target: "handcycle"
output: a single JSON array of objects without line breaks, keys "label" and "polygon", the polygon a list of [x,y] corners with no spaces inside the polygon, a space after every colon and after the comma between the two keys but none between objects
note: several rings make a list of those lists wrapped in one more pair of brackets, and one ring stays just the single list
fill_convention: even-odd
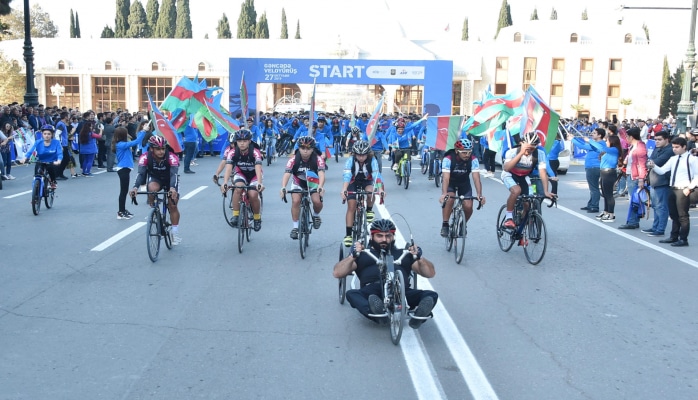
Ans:
[{"label": "handcycle", "polygon": [[[367,245],[370,236],[366,214],[365,200],[367,196],[374,196],[374,192],[368,192],[363,188],[357,186],[356,191],[347,191],[345,195],[355,194],[356,196],[357,206],[352,227],[352,244],[358,242],[365,246]],[[339,299],[340,305],[344,303],[346,295],[346,277],[338,279],[339,289]],[[344,244],[340,242],[339,257],[340,262],[344,257]],[[358,280],[357,276],[353,273],[352,284],[352,288]],[[382,195],[380,199],[380,204],[384,204]]]},{"label": "handcycle", "polygon": [[[462,202],[466,200],[478,200],[478,205],[477,210],[480,210],[482,206],[481,199],[477,197],[467,196],[455,196],[454,203],[449,219],[449,231],[448,235],[445,239],[447,251],[450,251],[453,247],[456,263],[460,264],[463,258],[465,243],[465,239],[467,235],[467,223],[464,209],[463,211]],[[446,195],[442,204],[443,209],[451,196]]]},{"label": "handcycle", "polygon": [[317,189],[296,189],[288,191],[283,188],[283,201],[287,204],[286,193],[300,193],[301,195],[298,234],[299,246],[301,258],[305,258],[310,234],[312,233],[313,228],[313,224],[311,208],[312,207],[311,194],[316,193]]},{"label": "handcycle", "polygon": [[34,215],[39,215],[41,206],[42,198],[47,209],[52,208],[55,196],[55,189],[52,187],[50,177],[46,167],[49,163],[38,162],[38,167],[32,182],[32,195],[31,200],[32,210]]},{"label": "handcycle", "polygon": [[[513,217],[516,227],[514,228],[508,228],[503,225],[506,219],[506,205],[503,205],[500,209],[497,220],[497,236],[499,245],[502,251],[508,252],[517,240],[524,249],[525,256],[530,264],[535,265],[541,262],[546,251],[547,243],[547,235],[545,223],[539,210],[541,209],[540,204],[546,197],[542,195],[536,195],[522,194],[517,197]],[[553,198],[547,207],[550,208],[556,204],[556,198]]]},{"label": "handcycle", "polygon": [[403,153],[399,161],[398,159],[398,164],[396,172],[397,184],[400,186],[404,179],[404,188],[408,189],[410,181],[411,169],[411,148],[406,148],[404,149],[398,149]]},{"label": "handcycle", "polygon": [[[138,191],[137,194],[145,194],[153,198],[152,207],[147,220],[146,233],[146,241],[149,258],[153,262],[157,261],[159,254],[161,240],[164,239],[167,249],[172,249],[172,241],[171,222],[167,207],[170,200],[169,192],[161,191],[154,192],[152,191]],[[135,197],[132,197],[132,200],[135,204]]]}]

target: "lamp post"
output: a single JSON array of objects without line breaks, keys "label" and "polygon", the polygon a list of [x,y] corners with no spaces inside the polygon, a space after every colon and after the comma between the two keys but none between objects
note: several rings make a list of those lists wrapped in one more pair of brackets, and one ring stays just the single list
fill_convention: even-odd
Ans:
[{"label": "lamp post", "polygon": [[34,54],[31,39],[30,13],[29,0],[24,0],[24,28],[25,30],[24,53],[23,52],[26,69],[26,87],[24,101],[27,104],[34,107],[38,105],[38,94],[34,84]]},{"label": "lamp post", "polygon": [[696,26],[696,16],[698,0],[692,0],[691,15],[691,21],[689,43],[684,64],[684,71],[681,100],[678,105],[676,133],[682,133],[686,131],[687,125],[687,120],[688,116],[693,114],[693,108],[694,102],[690,100],[692,75],[695,64],[696,51],[694,41]]},{"label": "lamp post", "polygon": [[65,87],[61,85],[58,83],[54,84],[56,85],[51,86],[51,91],[54,96],[56,96],[57,100],[57,107],[60,108],[60,96],[62,96],[65,92]]}]

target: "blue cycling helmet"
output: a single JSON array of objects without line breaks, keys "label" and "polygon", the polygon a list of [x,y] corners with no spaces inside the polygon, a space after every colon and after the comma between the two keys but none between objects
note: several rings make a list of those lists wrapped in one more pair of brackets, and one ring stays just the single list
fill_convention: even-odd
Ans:
[{"label": "blue cycling helmet", "polygon": [[473,144],[472,146],[472,141],[466,138],[457,141],[454,146],[456,150],[472,150]]},{"label": "blue cycling helmet", "polygon": [[236,134],[235,140],[237,141],[242,140],[251,140],[252,138],[252,134],[250,130],[246,129],[240,129]]},{"label": "blue cycling helmet", "polygon": [[40,130],[43,131],[47,130],[53,132],[55,131],[55,129],[52,125],[48,124],[46,124],[42,126]]}]

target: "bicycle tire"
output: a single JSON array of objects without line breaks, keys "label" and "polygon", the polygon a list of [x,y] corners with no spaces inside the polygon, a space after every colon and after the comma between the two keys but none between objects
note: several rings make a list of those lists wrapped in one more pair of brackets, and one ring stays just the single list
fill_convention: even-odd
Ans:
[{"label": "bicycle tire", "polygon": [[269,151],[271,147],[270,146],[267,150],[266,159],[267,157],[267,166],[270,166],[271,164],[273,151],[271,152]]},{"label": "bicycle tire", "polygon": [[308,225],[308,211],[302,200],[300,212],[299,231],[299,247],[301,258],[305,259],[307,245]]},{"label": "bicycle tire", "polygon": [[500,248],[502,251],[507,252],[511,249],[514,243],[514,237],[512,231],[503,227],[503,224],[506,218],[506,205],[503,205],[500,209],[498,215],[496,228],[497,230],[497,237]]},{"label": "bicycle tire", "polygon": [[230,197],[228,197],[228,193],[227,193],[221,197],[223,197],[223,212],[226,222],[229,226],[233,228],[235,227],[232,223],[231,218],[232,220],[232,201],[233,195],[232,197],[232,192],[230,192]]},{"label": "bicycle tire", "polygon": [[524,245],[524,252],[529,263],[533,265],[539,264],[542,260],[545,254],[547,246],[547,233],[544,221],[541,215],[537,211],[532,211],[528,219],[523,235]]},{"label": "bicycle tire", "polygon": [[446,237],[444,238],[445,240],[446,246],[446,250],[450,252],[453,247],[454,239],[454,230],[455,216],[453,211],[452,211],[448,221],[448,233]]},{"label": "bicycle tire", "polygon": [[434,174],[434,178],[435,184],[437,188],[441,186],[442,180],[442,172],[439,164],[439,160],[435,158],[434,163],[433,170]]},{"label": "bicycle tire", "polygon": [[44,202],[46,206],[47,210],[53,207],[54,200],[55,196],[55,190],[49,187],[47,190],[47,194],[45,198],[44,197]]},{"label": "bicycle tire", "polygon": [[456,217],[454,243],[454,251],[455,259],[456,263],[460,264],[463,258],[464,252],[466,233],[466,226],[465,213],[461,208],[458,213]]},{"label": "bicycle tire", "polygon": [[398,345],[400,341],[402,333],[405,315],[407,308],[404,277],[401,270],[395,270],[392,285],[392,293],[393,297],[390,304],[389,317],[391,341],[394,345]]},{"label": "bicycle tire", "polygon": [[161,226],[160,221],[160,214],[158,208],[152,208],[148,220],[147,229],[146,233],[147,245],[148,254],[151,262],[156,262],[158,258],[160,246],[161,234],[160,230]]},{"label": "bicycle tire", "polygon": [[254,218],[254,214],[251,209],[249,205],[247,206],[246,207],[246,211],[248,218],[245,231],[245,237],[247,242],[250,242],[253,230]]},{"label": "bicycle tire", "polygon": [[396,175],[397,184],[399,187],[402,183],[401,166],[401,164],[398,164],[398,167]]},{"label": "bicycle tire", "polygon": [[[345,277],[339,278],[338,279],[338,290],[339,302],[340,304],[344,304],[346,297],[346,279],[347,281],[346,275]],[[344,258],[344,247],[343,243],[340,243],[339,248],[339,261],[342,261]]]},{"label": "bicycle tire", "polygon": [[422,174],[426,174],[428,171],[430,163],[430,157],[428,152],[425,152],[422,158],[421,170]]},{"label": "bicycle tire", "polygon": [[172,239],[171,224],[169,220],[170,218],[169,214],[166,214],[162,219],[162,235],[164,239],[165,244],[168,250],[171,250],[173,246],[172,241]]},{"label": "bicycle tire", "polygon": [[403,167],[404,187],[405,190],[407,190],[409,186],[411,173],[411,162],[409,159],[404,162]]},{"label": "bicycle tire", "polygon": [[238,247],[239,253],[242,253],[243,247],[245,241],[246,229],[246,225],[248,224],[247,217],[247,211],[245,205],[241,204],[239,217],[238,218]]},{"label": "bicycle tire", "polygon": [[341,151],[341,146],[335,144],[334,148],[335,154],[335,160],[337,164],[339,161],[339,155]]},{"label": "bicycle tire", "polygon": [[32,206],[32,211],[34,215],[39,215],[41,206],[41,199],[40,195],[41,191],[41,181],[38,179],[34,179],[32,187],[32,198],[31,202]]}]

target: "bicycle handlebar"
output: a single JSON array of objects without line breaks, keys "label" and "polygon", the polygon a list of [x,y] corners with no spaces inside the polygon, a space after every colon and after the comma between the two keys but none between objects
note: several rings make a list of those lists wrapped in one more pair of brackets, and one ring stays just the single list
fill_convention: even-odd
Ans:
[{"label": "bicycle handlebar", "polygon": [[[137,191],[136,194],[144,194],[158,196],[162,195],[166,195],[175,206],[177,202],[171,199],[171,193],[168,191],[159,190],[161,191]],[[134,205],[138,205],[137,201],[136,200],[136,196],[131,196],[132,198],[132,202]]]},{"label": "bicycle handlebar", "polygon": [[[456,196],[460,201],[469,200],[476,200],[478,201],[478,205],[477,210],[481,210],[482,204],[481,198],[477,197],[459,195],[461,196]],[[447,195],[444,198],[444,202],[443,202],[441,207],[445,209],[446,202],[453,196]]]},{"label": "bicycle handlebar", "polygon": [[[362,251],[358,252],[354,252],[354,256],[357,258],[360,253],[364,253],[369,255],[376,262],[379,267],[382,267],[384,264],[382,258],[377,257],[371,253],[371,251],[367,249],[363,249]],[[403,252],[401,256],[393,261],[394,266],[395,265],[401,265],[402,260],[407,254],[411,254],[409,250],[403,248]],[[385,252],[388,254],[390,253]]]},{"label": "bicycle handlebar", "polygon": [[535,195],[526,194],[522,194],[518,196],[517,197],[517,202],[519,199],[523,201],[530,200],[537,200],[542,202],[542,200],[547,199],[551,200],[551,203],[546,207],[550,208],[557,205],[557,195],[555,195],[551,198],[544,195],[535,194]]},{"label": "bicycle handlebar", "polygon": [[285,203],[287,203],[287,201],[286,194],[291,193],[302,193],[300,194],[308,193],[308,195],[315,193],[319,193],[320,192],[316,189],[299,189],[287,190],[284,188],[282,188],[283,194],[283,198],[282,198]]},{"label": "bicycle handlebar", "polygon": [[[365,191],[344,191],[344,193],[345,197],[351,194],[363,194],[367,196],[373,196],[377,195],[375,191],[371,192]],[[384,204],[384,198],[385,192],[380,192],[380,203],[378,204]],[[342,201],[342,205],[346,203],[346,199]]]}]

